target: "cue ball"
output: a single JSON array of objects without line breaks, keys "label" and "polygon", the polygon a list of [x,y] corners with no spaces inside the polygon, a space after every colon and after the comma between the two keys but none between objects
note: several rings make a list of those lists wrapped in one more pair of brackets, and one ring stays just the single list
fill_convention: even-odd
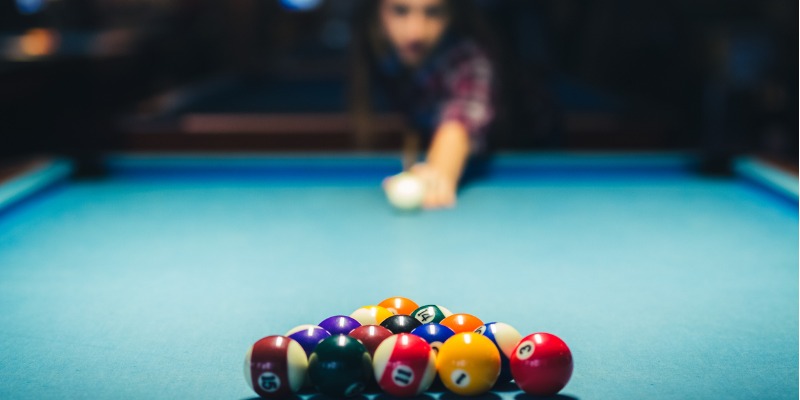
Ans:
[{"label": "cue ball", "polygon": [[397,209],[409,211],[419,209],[423,201],[425,192],[422,180],[409,173],[404,172],[394,176],[389,179],[385,188],[387,198],[390,204]]},{"label": "cue ball", "polygon": [[564,341],[554,335],[547,333],[534,333],[523,338],[516,347],[510,359],[511,372],[517,385],[527,394],[539,396],[553,396],[566,386],[573,371],[573,360],[570,350]]}]

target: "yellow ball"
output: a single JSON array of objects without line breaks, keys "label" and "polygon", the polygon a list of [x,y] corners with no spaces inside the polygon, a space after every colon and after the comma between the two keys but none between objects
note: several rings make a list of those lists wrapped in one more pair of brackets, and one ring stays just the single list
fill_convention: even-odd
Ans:
[{"label": "yellow ball", "polygon": [[383,307],[373,305],[362,307],[353,312],[350,317],[358,321],[362,325],[378,325],[386,319],[394,315],[391,311]]},{"label": "yellow ball", "polygon": [[448,339],[440,348],[436,362],[439,376],[446,388],[458,395],[473,396],[482,394],[490,390],[494,385],[499,375],[501,367],[501,360],[499,351],[492,341],[486,337],[473,332],[463,332],[455,335]]}]

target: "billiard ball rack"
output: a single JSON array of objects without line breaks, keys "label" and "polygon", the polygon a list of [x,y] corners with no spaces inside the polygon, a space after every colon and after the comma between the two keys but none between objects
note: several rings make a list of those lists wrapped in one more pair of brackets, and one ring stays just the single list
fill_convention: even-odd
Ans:
[{"label": "billiard ball rack", "polygon": [[262,338],[247,350],[244,368],[246,382],[259,396],[270,399],[287,398],[300,391],[315,391],[334,398],[353,397],[370,390],[379,390],[396,397],[409,397],[418,395],[437,385],[457,395],[480,395],[500,386],[506,387],[511,381],[526,394],[541,396],[555,395],[567,385],[573,370],[572,354],[565,342],[553,334],[541,332],[523,336],[512,326],[501,322],[486,323],[471,314],[453,313],[444,307],[433,304],[420,306],[407,298],[393,297],[372,306],[361,307],[348,315],[332,316],[315,325],[307,324],[290,329],[285,335],[273,335]]}]

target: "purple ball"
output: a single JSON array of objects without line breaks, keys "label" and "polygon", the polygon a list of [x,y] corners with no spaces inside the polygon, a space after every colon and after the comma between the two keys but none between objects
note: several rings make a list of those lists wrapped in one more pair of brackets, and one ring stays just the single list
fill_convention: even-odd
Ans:
[{"label": "purple ball", "polygon": [[286,336],[298,342],[309,357],[316,347],[319,342],[332,335],[326,330],[318,326],[308,325],[301,325],[289,331]]},{"label": "purple ball", "polygon": [[342,334],[347,335],[354,329],[362,325],[356,320],[347,316],[340,315],[327,318],[318,324],[321,327],[326,330],[332,335]]}]

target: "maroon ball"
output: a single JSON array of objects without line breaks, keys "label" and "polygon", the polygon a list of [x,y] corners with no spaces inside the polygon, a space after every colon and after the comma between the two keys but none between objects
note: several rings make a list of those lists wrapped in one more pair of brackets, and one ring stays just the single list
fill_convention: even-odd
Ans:
[{"label": "maroon ball", "polygon": [[268,336],[257,341],[247,352],[244,366],[245,378],[249,386],[261,397],[275,399],[288,397],[300,389],[304,381],[308,366],[308,362],[305,352],[300,344],[286,336]]},{"label": "maroon ball", "polygon": [[374,356],[374,353],[378,346],[387,338],[393,334],[390,330],[384,327],[376,325],[365,325],[355,329],[348,334],[350,336],[362,342],[369,352],[370,356]]}]

